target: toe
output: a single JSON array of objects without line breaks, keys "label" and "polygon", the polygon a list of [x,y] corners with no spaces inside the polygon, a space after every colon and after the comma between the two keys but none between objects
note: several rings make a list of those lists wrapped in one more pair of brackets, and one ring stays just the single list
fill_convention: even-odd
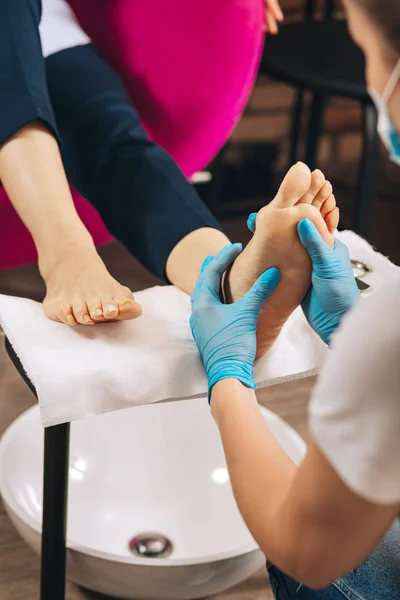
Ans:
[{"label": "toe", "polygon": [[94,321],[90,317],[87,305],[85,302],[77,302],[73,304],[73,314],[77,322],[84,325],[93,325]]},{"label": "toe", "polygon": [[115,292],[113,298],[116,303],[117,303],[119,310],[118,320],[126,320],[133,319],[141,315],[141,306],[135,303],[133,293],[127,288],[123,288]]},{"label": "toe", "polygon": [[47,301],[45,300],[43,303],[43,308],[47,318],[56,322],[60,322],[61,321],[57,314],[58,310],[57,311],[58,307],[56,303]]},{"label": "toe", "polygon": [[298,162],[288,172],[283,180],[276,196],[269,206],[281,207],[281,208],[294,206],[299,200],[306,193],[310,186],[311,182],[311,174],[309,168],[304,163]]},{"label": "toe", "polygon": [[320,208],[321,214],[324,219],[336,206],[336,201],[335,197],[332,193],[325,201]]},{"label": "toe", "polygon": [[121,293],[127,298],[134,300],[134,295],[132,291],[127,287],[125,286],[121,286],[121,288],[117,290],[119,294],[120,293]]},{"label": "toe", "polygon": [[70,326],[74,326],[77,324],[77,320],[75,318],[73,314],[72,306],[69,304],[64,304],[59,307],[59,308],[57,312],[58,319],[63,323]]},{"label": "toe", "polygon": [[324,203],[332,194],[333,188],[332,189],[332,184],[330,182],[326,181],[322,188],[320,190],[314,198],[312,202],[312,205],[319,210]]},{"label": "toe", "polygon": [[300,198],[299,203],[306,203],[311,204],[316,196],[322,189],[325,183],[325,177],[322,171],[318,170],[313,171],[311,175],[311,182],[309,187],[305,194]]},{"label": "toe", "polygon": [[90,316],[93,321],[98,322],[104,321],[104,317],[103,313],[102,304],[99,298],[92,298],[86,302],[88,310]]},{"label": "toe", "polygon": [[329,232],[333,235],[337,228],[339,223],[339,210],[336,206],[325,218],[325,222]]},{"label": "toe", "polygon": [[117,318],[119,314],[119,310],[118,305],[112,297],[103,299],[102,300],[102,307],[104,318],[107,320],[113,320]]}]

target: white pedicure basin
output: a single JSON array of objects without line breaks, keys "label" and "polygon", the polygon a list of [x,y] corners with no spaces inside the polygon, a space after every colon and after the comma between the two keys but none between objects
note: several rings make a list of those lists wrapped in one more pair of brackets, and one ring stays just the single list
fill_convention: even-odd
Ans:
[{"label": "white pedicure basin", "polygon": [[[206,399],[139,407],[106,414],[72,424],[69,479],[68,578],[82,586],[117,598],[162,600],[186,600],[206,597],[223,591],[250,576],[264,563],[264,558],[242,521],[233,497],[218,431],[210,415]],[[8,514],[24,540],[39,554],[40,546],[43,467],[43,432],[37,406],[25,412],[6,431],[0,442],[0,489]],[[295,432],[274,414],[263,408],[263,415],[281,445],[297,463],[305,453],[305,444]]]}]

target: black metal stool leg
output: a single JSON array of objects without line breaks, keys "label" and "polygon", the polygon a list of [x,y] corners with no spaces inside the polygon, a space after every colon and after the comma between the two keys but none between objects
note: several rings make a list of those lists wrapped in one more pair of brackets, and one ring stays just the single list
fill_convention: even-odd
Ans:
[{"label": "black metal stool leg", "polygon": [[[69,451],[70,423],[66,423],[44,429],[44,463],[43,496],[42,539],[41,564],[41,585],[40,600],[65,600],[66,576],[66,545]],[[37,398],[37,393],[35,388],[25,372],[19,359],[6,337],[5,342],[6,349],[14,365],[25,382]]]},{"label": "black metal stool leg", "polygon": [[363,107],[364,127],[363,148],[360,165],[356,193],[355,231],[360,235],[367,238],[370,234],[373,202],[377,178],[379,162],[379,136],[377,131],[378,119],[378,113],[372,102]]},{"label": "black metal stool leg", "polygon": [[69,452],[70,423],[45,428],[44,461],[43,499],[42,541],[41,564],[41,589],[40,600],[64,600],[66,583],[66,543]]},{"label": "black metal stool leg", "polygon": [[301,88],[297,92],[296,102],[295,103],[292,110],[291,123],[290,139],[289,158],[289,162],[288,169],[292,166],[297,162],[299,139],[300,135],[301,119],[303,111],[304,99],[304,92]]},{"label": "black metal stool leg", "polygon": [[325,101],[325,97],[320,94],[313,94],[310,111],[307,136],[305,161],[311,170],[315,170],[319,143],[322,132]]}]

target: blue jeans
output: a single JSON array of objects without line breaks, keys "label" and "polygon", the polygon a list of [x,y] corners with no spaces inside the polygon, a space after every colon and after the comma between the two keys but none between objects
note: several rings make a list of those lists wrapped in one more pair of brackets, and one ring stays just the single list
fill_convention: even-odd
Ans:
[{"label": "blue jeans", "polygon": [[364,564],[326,589],[318,591],[310,590],[284,574],[268,562],[267,567],[273,592],[277,600],[400,600],[400,521],[397,521],[381,544]]}]

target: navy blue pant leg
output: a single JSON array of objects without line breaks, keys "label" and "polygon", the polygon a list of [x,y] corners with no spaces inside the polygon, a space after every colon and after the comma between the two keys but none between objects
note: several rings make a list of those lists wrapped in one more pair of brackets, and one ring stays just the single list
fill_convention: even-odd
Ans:
[{"label": "navy blue pant leg", "polygon": [[169,155],[149,139],[140,123],[139,117],[120,80],[92,45],[85,45],[61,51],[46,59],[47,80],[50,96],[63,143],[63,158],[68,178],[72,184],[99,212],[109,230],[146,268],[159,277],[165,279],[165,266],[171,250],[186,234],[203,227],[221,228],[219,224],[200,199],[192,186]]},{"label": "navy blue pant leg", "polygon": [[41,119],[58,138],[54,116],[48,94],[46,81],[45,66],[38,29],[41,16],[41,0],[0,0],[0,144],[5,141],[22,127],[35,120]]}]

